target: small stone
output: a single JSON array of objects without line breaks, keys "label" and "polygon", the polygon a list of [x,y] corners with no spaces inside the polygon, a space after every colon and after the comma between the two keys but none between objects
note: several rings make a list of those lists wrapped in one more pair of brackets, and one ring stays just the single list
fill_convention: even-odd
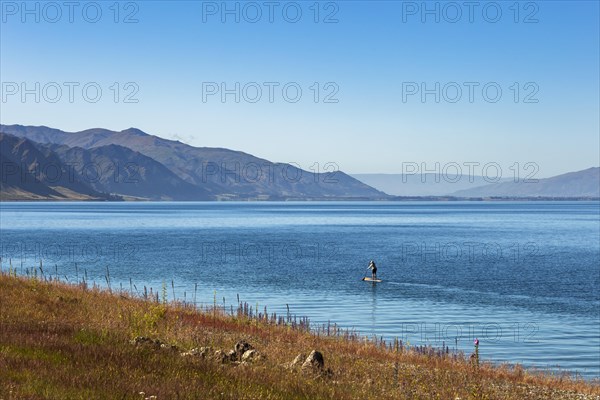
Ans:
[{"label": "small stone", "polygon": [[202,357],[206,357],[211,352],[212,348],[210,347],[201,347],[200,350],[200,354]]},{"label": "small stone", "polygon": [[200,350],[199,352],[198,348],[194,348],[186,352],[181,353],[181,356],[185,357],[188,356],[196,356],[201,355]]},{"label": "small stone", "polygon": [[234,351],[236,353],[237,357],[241,359],[242,355],[247,351],[253,349],[253,346],[248,343],[248,342],[244,340],[240,340],[235,344]]},{"label": "small stone", "polygon": [[179,350],[177,346],[173,345],[170,345],[166,343],[162,343],[161,341],[160,346],[160,348],[166,350],[174,351],[178,351]]},{"label": "small stone", "polygon": [[132,344],[137,345],[145,343],[151,342],[153,341],[149,338],[141,336],[136,337],[129,342]]},{"label": "small stone", "polygon": [[291,361],[290,367],[294,368],[295,367],[302,365],[302,364],[306,358],[306,355],[302,353],[298,354],[292,362]]},{"label": "small stone", "polygon": [[214,358],[218,361],[222,363],[226,362],[227,357],[223,351],[221,350],[217,350],[214,354]]},{"label": "small stone", "polygon": [[257,355],[258,354],[256,350],[252,349],[251,350],[247,350],[247,351],[243,353],[241,360],[243,362],[248,362],[253,360]]},{"label": "small stone", "polygon": [[226,356],[229,361],[236,361],[238,357],[237,358],[237,354],[235,350],[231,350],[226,353]]},{"label": "small stone", "polygon": [[302,369],[306,370],[310,369],[315,370],[321,371],[324,367],[324,360],[323,355],[319,351],[313,350],[306,359],[302,365]]}]

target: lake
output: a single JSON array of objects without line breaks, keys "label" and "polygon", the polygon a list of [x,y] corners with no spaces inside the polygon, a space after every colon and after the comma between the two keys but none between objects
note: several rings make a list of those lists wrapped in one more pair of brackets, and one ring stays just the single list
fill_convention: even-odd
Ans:
[{"label": "lake", "polygon": [[[409,345],[445,346],[471,353],[475,337],[480,340],[480,356],[487,361],[517,363],[541,369],[574,371],[589,379],[600,375],[600,204],[596,202],[227,202],[212,203],[138,202],[109,203],[63,202],[1,202],[0,207],[0,238],[3,271],[11,265],[23,274],[43,261],[44,272],[73,281],[84,277],[105,287],[108,268],[111,287],[142,291],[144,286],[160,290],[166,282],[169,298],[175,297],[203,304],[236,305],[238,299],[284,315],[288,305],[292,314],[309,317],[311,324],[332,322],[365,335],[400,339]],[[382,283],[374,284],[361,281],[370,260],[375,260]]]}]

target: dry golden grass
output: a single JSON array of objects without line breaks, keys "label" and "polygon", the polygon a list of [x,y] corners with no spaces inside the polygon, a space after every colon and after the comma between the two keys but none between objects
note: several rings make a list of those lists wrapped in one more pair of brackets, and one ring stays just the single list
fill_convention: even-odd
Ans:
[{"label": "dry golden grass", "polygon": [[[135,298],[122,293],[114,294],[85,287],[0,275],[0,399],[144,399],[148,398],[169,399],[500,399],[600,399],[600,389],[597,384],[568,378],[532,374],[519,368],[496,367],[483,363],[477,369],[464,360],[424,356],[405,350],[398,353],[373,342],[321,336],[244,317],[232,317],[219,312],[200,312],[180,304],[162,304]],[[230,349],[242,337],[267,358],[246,365],[226,364],[196,356],[183,358],[179,353],[194,347],[210,346],[214,349]],[[313,349],[321,350],[330,373],[317,375],[284,367],[301,352],[307,354]],[[129,342],[137,335],[155,338],[178,347],[180,351],[133,345]]]}]

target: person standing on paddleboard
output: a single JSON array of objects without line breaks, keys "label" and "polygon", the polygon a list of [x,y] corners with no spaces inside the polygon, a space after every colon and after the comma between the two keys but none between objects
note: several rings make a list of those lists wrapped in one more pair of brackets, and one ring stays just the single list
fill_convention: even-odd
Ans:
[{"label": "person standing on paddleboard", "polygon": [[369,264],[368,270],[369,268],[372,272],[372,279],[377,279],[377,274],[376,276],[377,270],[377,268],[373,260],[371,260]]}]

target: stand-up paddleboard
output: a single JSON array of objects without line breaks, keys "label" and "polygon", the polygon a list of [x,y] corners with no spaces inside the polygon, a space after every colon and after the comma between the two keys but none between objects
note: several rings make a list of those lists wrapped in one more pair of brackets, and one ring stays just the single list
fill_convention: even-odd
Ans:
[{"label": "stand-up paddleboard", "polygon": [[375,283],[379,282],[383,282],[382,281],[381,279],[374,279],[370,277],[365,277],[361,280]]}]

